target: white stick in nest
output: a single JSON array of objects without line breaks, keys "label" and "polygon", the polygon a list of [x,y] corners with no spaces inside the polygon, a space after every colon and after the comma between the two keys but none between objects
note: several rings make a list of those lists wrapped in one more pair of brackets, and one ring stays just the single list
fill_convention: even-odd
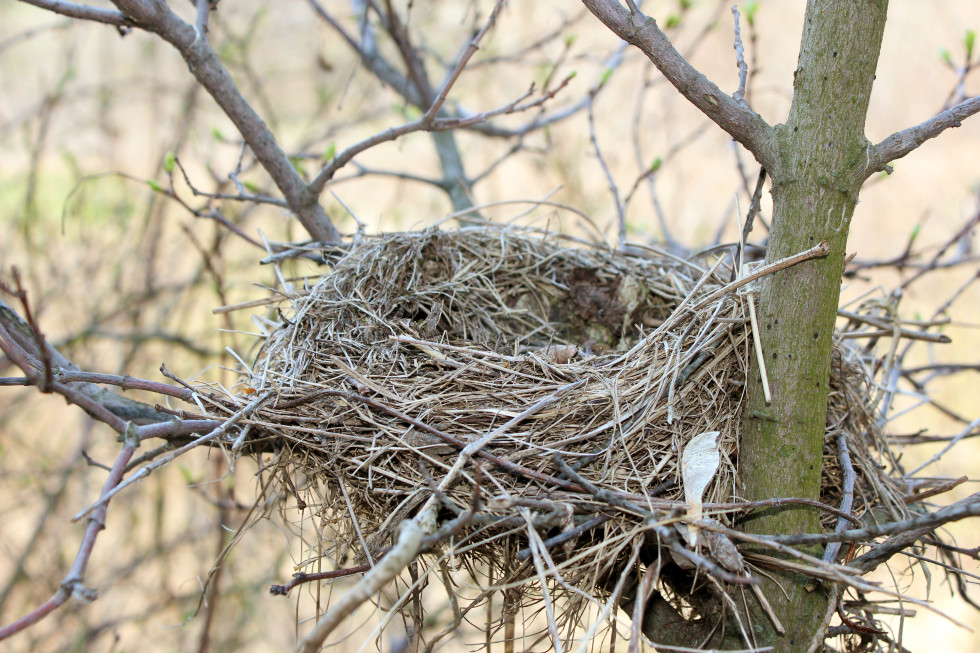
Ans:
[{"label": "white stick in nest", "polygon": [[760,372],[764,395],[765,403],[772,404],[772,398],[762,345],[755,304],[755,295],[759,292],[755,283],[751,283],[745,287],[745,297],[749,311],[751,327],[753,338],[753,347],[755,351]]},{"label": "white stick in nest", "polygon": [[403,521],[400,528],[397,543],[361,580],[357,585],[341,597],[320,619],[311,632],[302,639],[297,648],[301,653],[315,653],[319,651],[330,632],[359,606],[383,588],[409,564],[419,554],[425,533],[422,527],[412,519]]},{"label": "white stick in nest", "polygon": [[720,456],[717,446],[718,431],[708,431],[695,436],[684,449],[681,464],[682,479],[688,512],[687,518],[688,522],[686,538],[689,546],[696,547],[698,538],[698,530],[695,522],[702,520],[702,504],[704,492],[716,473],[720,463]]}]

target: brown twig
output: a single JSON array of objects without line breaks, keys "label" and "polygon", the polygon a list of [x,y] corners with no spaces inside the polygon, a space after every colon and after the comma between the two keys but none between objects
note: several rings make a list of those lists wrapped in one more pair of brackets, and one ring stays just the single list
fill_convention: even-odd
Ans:
[{"label": "brown twig", "polygon": [[105,528],[105,519],[111,492],[118,486],[128,463],[138,446],[137,439],[128,438],[115,462],[103,488],[99,507],[91,513],[82,542],[71,569],[62,581],[59,589],[50,599],[27,615],[0,629],[0,641],[5,639],[31,626],[46,617],[73,597],[86,601],[93,601],[97,595],[95,591],[83,586],[84,576],[99,532]]},{"label": "brown twig", "polygon": [[167,464],[177,457],[190,450],[215,439],[225,434],[241,419],[248,416],[272,396],[272,392],[266,392],[226,419],[217,427],[200,437],[159,459],[146,465],[133,474],[129,478],[110,489],[97,501],[75,515],[71,521],[77,521],[106,504],[113,496],[130,485],[147,476],[154,470]]},{"label": "brown twig", "polygon": [[[269,589],[270,594],[274,596],[286,596],[293,588],[305,583],[317,581],[335,579],[366,572],[373,568],[371,564],[367,563],[358,566],[330,571],[313,573],[299,572],[295,573],[292,580],[285,584],[274,584]],[[382,555],[387,552],[381,552]]]},{"label": "brown twig", "polygon": [[811,259],[826,256],[829,252],[829,246],[826,241],[822,241],[815,246],[807,250],[761,267],[749,274],[711,293],[692,308],[693,311],[698,311],[725,295],[730,293],[762,277]]},{"label": "brown twig", "polygon": [[961,476],[961,477],[925,491],[909,495],[903,498],[904,503],[909,504],[921,501],[949,491],[969,480],[968,476]]}]

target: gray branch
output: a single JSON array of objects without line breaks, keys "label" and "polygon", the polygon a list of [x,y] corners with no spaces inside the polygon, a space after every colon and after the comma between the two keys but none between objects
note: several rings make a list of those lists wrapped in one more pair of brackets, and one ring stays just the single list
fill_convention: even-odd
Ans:
[{"label": "gray branch", "polygon": [[[374,36],[368,37],[370,26],[366,24],[364,37],[360,43],[345,30],[341,24],[316,0],[308,0],[314,11],[338,33],[342,39],[360,58],[363,65],[380,81],[399,93],[406,102],[424,111],[428,109],[432,100],[431,84],[421,63],[413,57],[404,27],[399,24],[401,39],[397,44],[401,47],[410,76],[399,71],[373,46]],[[471,183],[466,174],[464,164],[453,134],[448,132],[432,132],[431,136],[445,176],[439,185],[449,195],[454,212],[470,209],[473,205],[468,190]],[[440,109],[439,118],[447,118],[451,115],[444,109]],[[397,41],[396,31],[392,29],[392,38]],[[398,20],[393,13],[390,20]]]},{"label": "gray branch", "polygon": [[[899,552],[907,548],[920,539],[928,535],[940,524],[958,520],[970,516],[980,515],[980,494],[975,494],[970,497],[945,507],[934,513],[905,521],[912,522],[920,519],[923,524],[914,526],[887,539],[853,560],[847,565],[859,569],[865,573],[870,572]],[[936,520],[943,520],[937,525]]]},{"label": "gray branch", "polygon": [[[173,417],[165,413],[156,411],[154,407],[113,392],[94,383],[86,381],[66,381],[65,385],[122,420],[130,421],[138,425],[173,422]],[[0,326],[9,336],[12,344],[20,348],[36,360],[40,360],[44,354],[38,350],[37,338],[28,324],[9,306],[0,299]],[[53,368],[69,372],[80,372],[80,369],[45,341],[46,354]]]},{"label": "gray branch", "polygon": [[775,131],[760,115],[745,107],[728,95],[696,69],[677,51],[657,25],[655,20],[638,12],[630,12],[616,0],[581,0],[585,6],[620,38],[637,47],[649,58],[671,84],[685,97],[714,122],[750,151],[763,166],[772,171],[776,162]]},{"label": "gray branch", "polygon": [[73,18],[93,21],[123,27],[131,27],[135,25],[124,13],[115,10],[95,7],[58,0],[19,0],[22,2],[62,15]]},{"label": "gray branch", "polygon": [[233,122],[246,142],[285,198],[289,206],[313,239],[323,243],[340,241],[341,236],[319,203],[318,194],[310,190],[292,164],[267,125],[242,95],[217,55],[204,38],[199,38],[196,29],[175,15],[163,1],[113,0],[114,4],[139,27],[156,34],[175,47],[187,64],[192,74]]},{"label": "gray branch", "polygon": [[[923,535],[944,524],[970,517],[980,516],[980,493],[976,493],[967,498],[940,509],[935,512],[900,521],[831,533],[764,536],[766,540],[783,544],[808,546],[836,542],[864,542],[883,535],[899,535],[894,540],[904,540],[917,533],[918,535],[896,551],[907,546]],[[859,558],[855,562],[868,556],[875,550],[893,541],[889,540]]]},{"label": "gray branch", "polygon": [[960,126],[962,121],[980,111],[980,95],[941,112],[925,122],[892,134],[870,149],[865,176],[866,178],[877,172],[886,170],[889,162],[904,157],[928,140],[934,138],[947,129]]}]

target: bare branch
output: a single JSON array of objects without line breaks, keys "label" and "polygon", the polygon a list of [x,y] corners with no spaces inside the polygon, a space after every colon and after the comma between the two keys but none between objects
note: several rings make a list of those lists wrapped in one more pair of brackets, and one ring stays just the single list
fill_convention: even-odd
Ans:
[{"label": "bare branch", "polygon": [[259,161],[283,194],[292,210],[314,240],[321,242],[337,242],[342,237],[319,203],[317,193],[311,191],[276,140],[271,130],[243,96],[213,50],[204,38],[198,38],[196,29],[178,17],[163,3],[155,3],[152,8],[146,3],[135,0],[113,0],[116,6],[136,21],[139,27],[157,34],[177,49],[187,64],[191,72],[233,122]]},{"label": "bare branch", "polygon": [[674,47],[657,25],[655,20],[638,12],[630,12],[615,0],[582,0],[586,7],[619,37],[636,46],[646,55],[677,90],[713,121],[749,150],[765,168],[772,170],[776,162],[773,128],[758,114],[745,107],[722,91],[689,63]]},{"label": "bare branch", "polygon": [[[171,416],[155,410],[152,406],[109,391],[87,380],[78,380],[73,379],[57,384],[53,391],[64,394],[63,388],[88,398],[93,404],[101,407],[118,418],[138,424],[144,424],[173,421]],[[2,300],[0,300],[0,329],[4,335],[0,338],[7,343],[5,352],[9,347],[20,360],[10,358],[31,378],[33,371],[39,369],[41,357],[36,340],[28,324]],[[44,345],[53,370],[69,375],[80,372],[79,368],[72,363],[46,341]],[[31,384],[37,383],[32,379]],[[39,364],[34,364],[31,359]]]},{"label": "bare branch", "polygon": [[133,439],[128,439],[110,472],[102,491],[101,495],[105,500],[89,518],[86,530],[74,562],[70,570],[63,580],[57,592],[50,599],[27,615],[0,629],[0,641],[5,639],[29,627],[43,619],[73,597],[90,601],[96,598],[95,591],[85,588],[83,584],[85,572],[93,550],[98,533],[105,528],[105,519],[108,506],[108,494],[121,480],[127,465],[136,450],[137,442]]},{"label": "bare branch", "polygon": [[739,73],[739,87],[733,95],[733,99],[743,107],[748,109],[748,104],[744,101],[748,74],[748,67],[744,58],[744,49],[741,38],[740,23],[740,16],[737,5],[732,5],[732,10],[734,21],[734,48],[736,52],[736,60]]},{"label": "bare branch", "polygon": [[208,18],[211,7],[211,0],[196,0],[196,8],[195,29],[200,39],[207,40],[208,22]]},{"label": "bare branch", "polygon": [[135,26],[134,22],[127,17],[123,12],[115,10],[95,7],[59,0],[20,0],[20,1],[55,13],[73,18],[87,20],[128,28]]},{"label": "bare branch", "polygon": [[626,205],[607,163],[600,146],[597,133],[594,106],[595,93],[603,86],[602,82],[589,94],[590,100],[587,113],[590,139],[599,165],[606,179],[616,210],[617,221],[618,247],[624,250],[627,240]]},{"label": "bare branch", "polygon": [[[836,442],[838,450],[838,457],[843,473],[843,488],[840,509],[848,514],[852,512],[856,474],[850,456],[847,443],[847,433],[841,429],[836,436]],[[822,557],[824,561],[832,563],[836,560],[841,544],[840,542],[831,542],[826,548]],[[842,532],[848,527],[845,518],[839,517],[834,532]]]},{"label": "bare branch", "polygon": [[565,78],[562,83],[533,100],[527,101],[533,93],[533,86],[525,94],[513,101],[496,109],[465,118],[454,117],[444,118],[440,117],[440,111],[451,89],[469,60],[478,49],[478,44],[495,22],[497,13],[502,5],[498,2],[495,9],[482,28],[466,47],[425,113],[421,118],[403,125],[390,128],[356,143],[337,155],[323,167],[309,185],[309,189],[318,194],[340,169],[360,153],[381,143],[393,140],[410,133],[421,131],[428,131],[432,132],[453,130],[484,122],[494,117],[525,111],[539,106],[552,98],[566,86],[572,77]]},{"label": "bare branch", "polygon": [[947,129],[960,126],[963,120],[980,112],[980,96],[976,96],[940,113],[932,118],[920,124],[892,134],[870,149],[865,177],[888,169],[887,163],[905,156],[916,149],[926,141],[936,137]]},{"label": "bare branch", "polygon": [[243,418],[248,416],[271,396],[271,392],[267,392],[254,400],[222,422],[216,421],[217,426],[204,435],[173,451],[168,455],[142,467],[128,478],[103,494],[98,501],[92,504],[75,515],[71,521],[78,521],[88,515],[103,508],[112,497],[127,487],[146,477],[153,471],[167,464],[184,453],[203,444],[210,442],[228,433],[235,424]]},{"label": "bare branch", "polygon": [[[896,535],[873,547],[868,551],[847,565],[859,569],[865,573],[870,572],[899,552],[910,546],[930,533],[939,525],[967,517],[980,515],[980,495],[976,494],[931,514],[897,523],[904,526],[893,531]],[[926,522],[921,524],[912,524],[917,521]]]},{"label": "bare branch", "polygon": [[[945,507],[935,512],[900,521],[831,533],[765,536],[765,540],[786,544],[807,546],[835,542],[863,542],[883,535],[920,533],[916,537],[909,541],[909,545],[923,535],[946,523],[974,516],[980,516],[980,493],[976,493],[967,498]],[[865,558],[867,554],[855,561]]]}]

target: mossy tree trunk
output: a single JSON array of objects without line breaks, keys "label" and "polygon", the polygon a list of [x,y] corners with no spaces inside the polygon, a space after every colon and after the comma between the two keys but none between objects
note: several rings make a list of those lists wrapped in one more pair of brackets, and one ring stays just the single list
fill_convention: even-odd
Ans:
[{"label": "mossy tree trunk", "polygon": [[[812,0],[808,1],[791,108],[787,123],[776,127],[778,155],[771,172],[774,213],[766,262],[773,262],[827,241],[831,254],[785,269],[764,279],[759,299],[761,340],[772,391],[772,404],[765,404],[758,366],[753,358],[740,449],[740,490],[746,500],[785,497],[819,498],[833,334],[849,226],[864,179],[871,145],[863,133],[886,18],[887,0]],[[780,638],[767,618],[755,618],[759,643],[784,651],[808,651],[820,645],[830,595],[824,591],[806,592],[802,576],[779,575],[763,587],[787,632]],[[810,508],[761,513],[744,526],[755,533],[819,532],[819,514]]]},{"label": "mossy tree trunk", "polygon": [[[771,177],[774,212],[766,262],[772,263],[827,241],[830,255],[790,267],[762,279],[760,292],[761,340],[772,391],[772,404],[765,402],[755,358],[750,374],[740,450],[739,492],[747,500],[787,497],[819,498],[833,334],[848,231],[860,189],[866,177],[956,122],[938,117],[922,133],[896,134],[875,147],[865,138],[864,128],[887,12],[887,0],[808,0],[790,113],[785,124],[773,126],[700,74],[675,50],[654,20],[613,0],[582,0],[585,5],[617,35],[640,48],[680,93],[754,154]],[[803,577],[777,574],[762,584],[785,633],[781,635],[757,605],[751,613],[756,644],[773,646],[776,651],[804,651],[819,648],[835,599],[830,590],[806,591]],[[812,509],[782,509],[754,516],[744,527],[755,533],[777,534],[819,531],[819,515]],[[663,644],[674,644],[669,628],[654,638]]]}]

